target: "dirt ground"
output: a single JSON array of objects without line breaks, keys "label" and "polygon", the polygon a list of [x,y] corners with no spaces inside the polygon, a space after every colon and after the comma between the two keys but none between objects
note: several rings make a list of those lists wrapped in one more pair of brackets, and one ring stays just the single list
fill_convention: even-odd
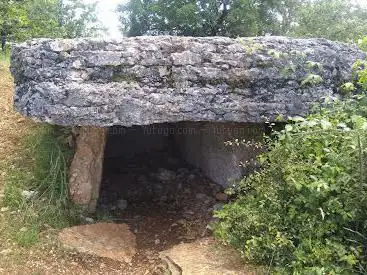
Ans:
[{"label": "dirt ground", "polygon": [[[213,183],[195,168],[187,166],[178,159],[170,156],[165,152],[156,152],[152,151],[128,160],[114,159],[110,166],[106,162],[104,180],[101,190],[101,197],[98,208],[107,211],[114,222],[129,224],[130,230],[136,234],[138,252],[131,266],[125,266],[124,271],[133,274],[162,274],[162,263],[159,257],[159,253],[181,243],[191,242],[210,235],[210,224],[212,220],[212,210],[221,206],[223,202],[215,198],[217,194],[223,194],[221,188]],[[119,210],[117,202],[122,199],[127,199],[127,209]],[[136,190],[139,194],[135,194]]]}]

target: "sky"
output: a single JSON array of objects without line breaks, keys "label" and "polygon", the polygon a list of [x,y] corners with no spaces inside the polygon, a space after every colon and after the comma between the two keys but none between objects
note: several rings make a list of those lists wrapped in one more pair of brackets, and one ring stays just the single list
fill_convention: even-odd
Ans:
[{"label": "sky", "polygon": [[109,33],[105,36],[116,38],[122,37],[122,35],[119,29],[119,20],[117,14],[113,12],[116,9],[117,5],[122,3],[126,3],[126,0],[82,0],[86,3],[92,3],[97,2],[97,12],[99,19],[105,27],[107,27]]}]

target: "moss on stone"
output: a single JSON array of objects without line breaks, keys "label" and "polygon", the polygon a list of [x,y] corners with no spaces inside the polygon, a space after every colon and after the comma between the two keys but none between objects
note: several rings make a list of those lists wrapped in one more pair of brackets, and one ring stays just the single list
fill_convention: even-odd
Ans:
[{"label": "moss on stone", "polygon": [[112,81],[115,82],[134,82],[138,81],[137,77],[135,75],[131,74],[114,74],[112,77]]},{"label": "moss on stone", "polygon": [[305,85],[313,86],[317,85],[323,82],[323,78],[319,75],[312,74],[308,74],[305,79],[301,82],[301,86],[307,86]]}]

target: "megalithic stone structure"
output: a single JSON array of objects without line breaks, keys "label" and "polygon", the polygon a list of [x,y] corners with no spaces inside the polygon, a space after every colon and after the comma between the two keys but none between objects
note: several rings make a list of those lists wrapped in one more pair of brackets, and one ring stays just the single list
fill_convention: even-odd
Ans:
[{"label": "megalithic stone structure", "polygon": [[282,37],[264,37],[232,39],[221,37],[200,38],[186,37],[159,36],[127,38],[116,40],[80,39],[66,40],[38,39],[19,44],[13,47],[11,55],[11,69],[16,86],[14,101],[15,108],[22,114],[44,122],[67,126],[83,126],[71,169],[70,192],[75,202],[89,207],[92,212],[97,201],[106,132],[103,128],[115,125],[128,126],[168,122],[232,122],[261,123],[265,121],[272,121],[279,115],[287,116],[306,115],[310,106],[328,96],[337,96],[340,85],[351,79],[352,65],[356,60],[365,58],[365,54],[353,46],[321,39],[298,39]]}]

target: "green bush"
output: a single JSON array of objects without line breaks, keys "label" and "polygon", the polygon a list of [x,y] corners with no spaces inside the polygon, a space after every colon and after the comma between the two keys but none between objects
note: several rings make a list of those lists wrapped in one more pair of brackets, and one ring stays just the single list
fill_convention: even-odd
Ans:
[{"label": "green bush", "polygon": [[364,233],[367,229],[367,151],[367,95],[356,95],[342,101],[333,101],[306,118],[295,118],[281,131],[274,134],[273,141],[268,142],[268,151],[259,157],[263,168],[244,179],[235,186],[236,199],[215,214],[219,221],[216,225],[215,234],[229,244],[237,248],[245,259],[266,266],[276,274],[367,274],[367,237]]}]

